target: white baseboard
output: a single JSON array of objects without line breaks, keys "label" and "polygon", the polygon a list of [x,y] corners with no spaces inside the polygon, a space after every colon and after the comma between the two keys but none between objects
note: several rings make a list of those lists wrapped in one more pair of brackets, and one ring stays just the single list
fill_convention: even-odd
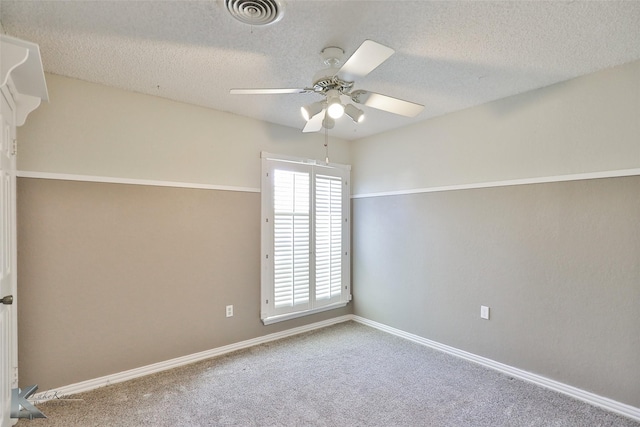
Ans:
[{"label": "white baseboard", "polygon": [[345,315],[323,321],[275,333],[205,351],[172,359],[165,361],[90,380],[84,381],[34,394],[29,400],[36,404],[55,399],[63,399],[67,396],[88,391],[163,371],[222,355],[239,350],[273,341],[347,321],[352,320],[353,315]]},{"label": "white baseboard", "polygon": [[276,333],[205,351],[125,371],[35,394],[29,400],[34,403],[38,403],[96,389],[102,387],[174,368],[261,344],[277,340],[351,320],[406,339],[466,360],[473,362],[509,375],[561,393],[612,412],[640,421],[640,409],[572,386],[458,349],[355,315],[342,316]]},{"label": "white baseboard", "polygon": [[463,359],[470,361],[515,377],[555,391],[615,413],[640,421],[640,408],[625,404],[554,380],[516,368],[493,360],[445,345],[392,327],[354,315],[351,319],[355,321],[391,334],[398,336]]}]

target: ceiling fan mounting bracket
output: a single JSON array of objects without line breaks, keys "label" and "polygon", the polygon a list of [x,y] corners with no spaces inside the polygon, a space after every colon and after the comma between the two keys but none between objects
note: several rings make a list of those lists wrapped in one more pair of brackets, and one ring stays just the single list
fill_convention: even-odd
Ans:
[{"label": "ceiling fan mounting bracket", "polygon": [[344,55],[344,50],[338,47],[330,46],[332,47],[327,47],[322,50],[321,55],[325,64],[330,67],[337,67],[341,62]]}]

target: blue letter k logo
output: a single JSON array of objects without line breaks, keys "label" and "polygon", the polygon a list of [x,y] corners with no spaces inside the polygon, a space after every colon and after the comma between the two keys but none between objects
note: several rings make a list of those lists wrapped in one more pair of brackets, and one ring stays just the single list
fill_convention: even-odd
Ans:
[{"label": "blue letter k logo", "polygon": [[32,385],[23,390],[19,388],[12,389],[12,393],[10,417],[13,418],[27,418],[31,420],[35,418],[47,418],[43,413],[30,403],[27,399],[37,390],[38,386],[36,385]]}]

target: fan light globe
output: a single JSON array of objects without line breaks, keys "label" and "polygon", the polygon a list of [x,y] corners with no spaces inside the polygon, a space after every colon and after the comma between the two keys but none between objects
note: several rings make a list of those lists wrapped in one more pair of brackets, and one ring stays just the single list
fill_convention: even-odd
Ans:
[{"label": "fan light globe", "polygon": [[344,113],[345,107],[341,104],[339,100],[335,100],[337,101],[330,103],[327,110],[328,114],[331,118],[336,119],[341,118]]},{"label": "fan light globe", "polygon": [[317,114],[321,112],[323,110],[324,106],[323,102],[317,102],[315,103],[301,107],[301,113],[306,122],[307,121],[308,121]]},{"label": "fan light globe", "polygon": [[332,129],[335,125],[335,123],[334,119],[328,116],[325,116],[324,120],[323,118],[322,126],[327,129]]},{"label": "fan light globe", "polygon": [[340,118],[344,113],[345,106],[341,104],[340,99],[340,93],[336,90],[329,90],[327,93],[327,112],[330,117],[334,119]]},{"label": "fan light globe", "polygon": [[345,112],[355,123],[359,123],[363,121],[364,119],[364,112],[353,105],[352,104],[348,104],[345,108]]}]

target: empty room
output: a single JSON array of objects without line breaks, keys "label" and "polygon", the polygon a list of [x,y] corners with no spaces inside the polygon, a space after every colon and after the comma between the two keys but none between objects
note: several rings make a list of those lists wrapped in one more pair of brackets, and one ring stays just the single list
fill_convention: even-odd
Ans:
[{"label": "empty room", "polygon": [[1,179],[0,256],[0,426],[640,426],[640,1],[374,1],[250,0],[48,1],[0,0]]}]

